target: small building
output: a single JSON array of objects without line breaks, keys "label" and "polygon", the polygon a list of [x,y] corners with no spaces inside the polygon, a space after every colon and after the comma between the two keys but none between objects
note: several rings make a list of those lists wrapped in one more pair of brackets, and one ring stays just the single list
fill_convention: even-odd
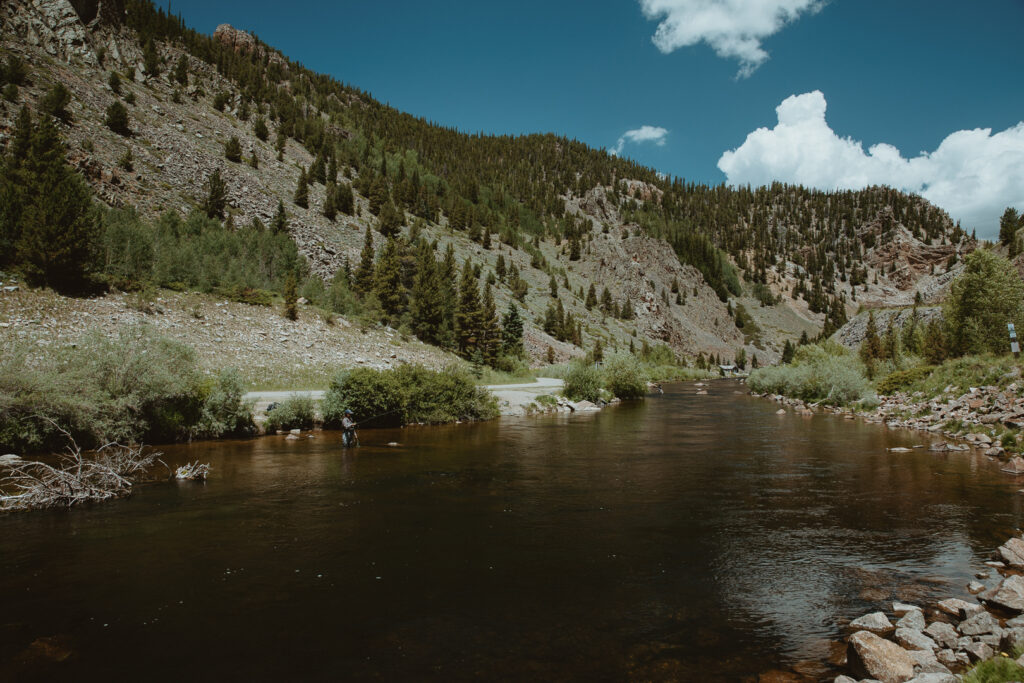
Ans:
[{"label": "small building", "polygon": [[720,371],[720,375],[724,377],[735,376],[740,374],[739,368],[735,364],[721,365],[720,363],[719,367]]}]

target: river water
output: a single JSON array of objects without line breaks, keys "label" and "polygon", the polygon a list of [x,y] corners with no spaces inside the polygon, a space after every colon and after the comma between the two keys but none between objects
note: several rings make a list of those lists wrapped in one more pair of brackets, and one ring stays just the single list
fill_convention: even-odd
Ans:
[{"label": "river water", "polygon": [[360,449],[343,452],[336,432],[291,442],[279,437],[164,448],[169,465],[198,459],[213,466],[209,482],[147,485],[130,499],[79,510],[0,516],[0,680],[639,680],[740,681],[770,669],[795,667],[817,680],[845,621],[899,599],[918,602],[965,594],[965,584],[1021,521],[1020,484],[985,458],[973,454],[889,453],[885,448],[927,443],[920,434],[828,416],[776,416],[777,405],[737,393],[742,385],[717,381],[703,397],[689,384],[670,385],[663,395],[585,415],[512,418],[481,424],[362,432]]}]

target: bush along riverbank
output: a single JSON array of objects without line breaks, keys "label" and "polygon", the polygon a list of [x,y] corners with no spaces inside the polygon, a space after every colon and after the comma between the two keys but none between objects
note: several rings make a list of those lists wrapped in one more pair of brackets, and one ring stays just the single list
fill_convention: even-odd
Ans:
[{"label": "bush along riverbank", "polygon": [[978,572],[977,579],[969,584],[968,591],[976,595],[980,603],[951,597],[926,609],[916,605],[893,602],[889,611],[879,611],[859,617],[848,624],[852,633],[846,641],[845,662],[840,662],[850,675],[841,675],[834,679],[835,683],[854,683],[858,680],[873,680],[885,683],[995,683],[1024,680],[1024,574],[1024,539],[1017,537],[1009,539],[986,564],[988,569]]}]

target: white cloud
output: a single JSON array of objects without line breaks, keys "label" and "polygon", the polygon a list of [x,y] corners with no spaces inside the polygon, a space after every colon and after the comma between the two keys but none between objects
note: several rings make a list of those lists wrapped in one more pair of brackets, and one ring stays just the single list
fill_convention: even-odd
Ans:
[{"label": "white cloud", "polygon": [[737,58],[741,64],[737,77],[747,77],[768,59],[768,53],[762,48],[761,41],[781,30],[785,25],[794,21],[803,13],[817,12],[827,0],[640,0],[642,11],[647,19],[660,21],[652,40],[660,51],[667,54],[677,49],[705,42],[722,58]]},{"label": "white cloud", "polygon": [[616,156],[622,152],[626,143],[637,143],[652,142],[658,146],[664,146],[669,131],[662,127],[644,125],[639,128],[626,131],[618,140],[611,153]]},{"label": "white cloud", "polygon": [[998,217],[1008,205],[1024,210],[1024,121],[995,135],[990,128],[958,131],[947,136],[933,153],[923,152],[914,158],[904,158],[898,148],[886,143],[874,144],[865,152],[862,142],[838,136],[826,123],[826,99],[820,91],[787,97],[776,109],[779,123],[773,128],[760,128],[750,133],[740,147],[722,154],[717,166],[726,174],[729,183],[760,185],[778,181],[825,189],[860,189],[870,185],[886,185],[919,194],[944,209],[967,230],[976,228],[980,237],[993,238],[998,232]]}]

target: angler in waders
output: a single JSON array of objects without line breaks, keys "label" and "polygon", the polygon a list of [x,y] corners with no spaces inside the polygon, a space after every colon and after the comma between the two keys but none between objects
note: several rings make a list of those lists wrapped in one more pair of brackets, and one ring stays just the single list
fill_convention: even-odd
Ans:
[{"label": "angler in waders", "polygon": [[346,409],[342,420],[343,434],[343,446],[348,447],[358,444],[358,437],[355,431],[356,423],[353,419],[353,413],[350,409]]}]

